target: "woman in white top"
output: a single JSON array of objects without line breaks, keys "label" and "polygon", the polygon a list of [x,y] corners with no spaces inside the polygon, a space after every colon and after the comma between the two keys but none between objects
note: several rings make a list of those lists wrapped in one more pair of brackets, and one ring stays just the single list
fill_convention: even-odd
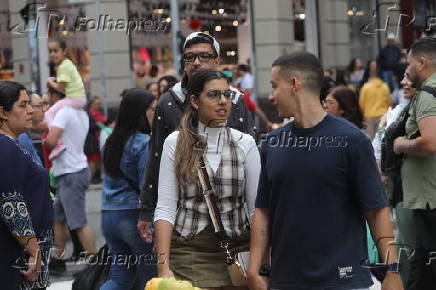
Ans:
[{"label": "woman in white top", "polygon": [[260,169],[260,157],[255,141],[251,136],[225,126],[231,111],[232,99],[235,93],[229,89],[229,84],[225,76],[221,72],[210,70],[197,72],[190,80],[188,85],[189,105],[180,125],[180,129],[168,136],[164,143],[160,168],[158,201],[154,216],[156,232],[156,251],[159,260],[158,271],[160,277],[174,276],[178,279],[188,280],[198,287],[205,289],[233,289],[227,270],[226,256],[218,244],[203,195],[197,173],[197,166],[200,156],[204,157],[210,181],[214,189],[220,214],[225,231],[231,239],[232,251],[236,252],[249,250],[249,224],[253,213]]}]

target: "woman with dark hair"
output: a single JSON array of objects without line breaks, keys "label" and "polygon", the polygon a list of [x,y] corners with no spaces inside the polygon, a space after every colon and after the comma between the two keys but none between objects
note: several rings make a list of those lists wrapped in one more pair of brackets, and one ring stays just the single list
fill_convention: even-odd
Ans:
[{"label": "woman with dark hair", "polygon": [[178,82],[177,78],[173,76],[169,75],[161,77],[158,81],[158,97],[159,97],[166,92]]},{"label": "woman with dark hair", "polygon": [[103,201],[102,210],[102,231],[113,255],[128,260],[128,263],[113,263],[111,270],[111,278],[101,288],[102,290],[111,289],[120,289],[130,290],[137,276],[140,289],[144,289],[147,281],[156,275],[155,263],[151,262],[153,244],[148,244],[142,241],[136,228],[139,215],[138,201],[140,192],[144,182],[145,169],[148,158],[150,131],[151,125],[148,120],[147,115],[155,100],[151,94],[142,88],[131,88],[123,91],[116,124],[104,147],[103,162],[106,175],[104,179],[102,197]]},{"label": "woman with dark hair", "polygon": [[363,119],[363,115],[359,106],[357,95],[350,89],[343,86],[339,86],[332,89],[327,96],[323,104],[325,111],[339,117],[346,119],[357,126],[360,129],[364,128]]},{"label": "woman with dark hair", "polygon": [[226,257],[219,245],[210,221],[208,209],[199,181],[197,170],[199,161],[203,156],[210,181],[214,188],[214,193],[217,197],[217,205],[226,235],[230,238],[231,252],[247,251],[249,247],[249,228],[251,217],[254,211],[254,204],[260,170],[260,157],[255,141],[251,136],[225,126],[231,111],[232,99],[236,94],[230,89],[226,76],[222,73],[211,69],[195,73],[189,80],[188,86],[189,106],[182,119],[179,129],[168,136],[163,146],[159,178],[158,200],[154,218],[156,230],[156,254],[160,257],[165,257],[165,263],[158,264],[158,272],[160,277],[174,276],[179,279],[188,280],[198,287],[205,288],[231,289],[232,284],[226,269]]},{"label": "woman with dark hair", "polygon": [[49,180],[47,171],[31,157],[29,153],[20,147],[16,139],[18,135],[32,128],[32,116],[33,110],[30,103],[30,99],[24,86],[18,83],[9,81],[0,81],[0,231],[0,244],[2,248],[0,252],[0,280],[2,284],[2,289],[10,290],[44,288],[49,286],[48,265],[49,252],[52,244],[53,207],[49,195]]},{"label": "woman with dark hair", "polygon": [[353,58],[350,62],[348,66],[347,70],[349,73],[349,80],[351,85],[357,90],[359,89],[363,80],[364,76],[364,72],[362,60],[359,58]]},{"label": "woman with dark hair", "polygon": [[337,71],[336,81],[336,85],[339,86],[343,86],[353,91],[354,92],[356,92],[356,88],[350,83],[350,73],[347,71]]}]

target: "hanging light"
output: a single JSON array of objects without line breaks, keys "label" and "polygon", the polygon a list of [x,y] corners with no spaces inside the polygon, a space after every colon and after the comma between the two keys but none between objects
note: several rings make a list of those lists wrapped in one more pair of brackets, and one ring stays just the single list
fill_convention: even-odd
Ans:
[{"label": "hanging light", "polygon": [[223,14],[225,10],[222,8],[221,8],[218,10],[219,14]]},{"label": "hanging light", "polygon": [[216,15],[218,13],[216,9],[214,9],[210,12],[214,15]]},{"label": "hanging light", "polygon": [[219,32],[220,30],[221,32],[222,28],[220,25],[216,25],[218,26],[215,26],[215,31]]},{"label": "hanging light", "polygon": [[239,25],[239,21],[238,20],[234,20],[232,24],[234,26],[238,26]]}]

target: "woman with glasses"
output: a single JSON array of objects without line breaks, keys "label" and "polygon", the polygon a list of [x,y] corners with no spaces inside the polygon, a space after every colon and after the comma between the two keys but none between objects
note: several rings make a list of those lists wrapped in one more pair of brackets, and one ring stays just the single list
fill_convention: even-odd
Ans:
[{"label": "woman with glasses", "polygon": [[219,246],[211,224],[207,205],[204,199],[197,172],[199,159],[203,157],[216,198],[220,216],[226,233],[231,238],[232,252],[248,251],[249,247],[249,230],[251,217],[254,211],[254,205],[260,169],[260,157],[255,141],[251,136],[225,126],[231,111],[232,102],[235,92],[229,89],[229,84],[224,74],[213,70],[205,70],[194,74],[190,79],[188,85],[189,106],[182,119],[179,130],[170,134],[164,143],[159,177],[158,200],[154,218],[156,230],[156,253],[158,257],[158,273],[160,277],[174,276],[178,279],[188,280],[196,286],[205,289],[228,289],[232,286],[227,270],[226,256]]},{"label": "woman with glasses", "polygon": [[24,86],[16,82],[0,81],[0,231],[0,280],[2,284],[2,289],[10,290],[44,288],[49,285],[48,276],[48,258],[52,242],[53,207],[49,195],[49,180],[47,171],[32,158],[30,154],[19,145],[16,139],[18,135],[32,128],[32,117],[33,109]]},{"label": "woman with glasses", "polygon": [[361,129],[364,128],[363,115],[358,103],[358,98],[355,92],[348,88],[343,86],[332,88],[322,103],[325,111],[334,115],[338,117],[341,117],[349,121]]}]

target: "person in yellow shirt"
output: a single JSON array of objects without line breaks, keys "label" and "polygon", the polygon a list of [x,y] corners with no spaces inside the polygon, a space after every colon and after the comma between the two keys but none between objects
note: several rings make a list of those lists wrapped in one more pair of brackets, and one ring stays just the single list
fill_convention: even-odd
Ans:
[{"label": "person in yellow shirt", "polygon": [[359,104],[362,111],[367,125],[365,131],[369,138],[373,140],[376,133],[381,118],[387,111],[391,105],[390,90],[386,83],[378,77],[376,60],[369,61],[368,70],[368,81],[363,86],[360,91]]},{"label": "person in yellow shirt", "polygon": [[[54,104],[45,114],[45,120],[49,128],[51,123],[52,123],[57,112],[65,106],[70,106],[82,110],[86,103],[86,93],[82,79],[75,65],[67,56],[67,47],[65,41],[60,39],[51,39],[48,44],[49,54],[50,61],[55,65],[56,74],[56,78],[50,76],[47,81],[47,86],[59,92],[65,94],[65,98],[62,99]],[[59,143],[54,147],[49,156],[49,159],[52,160],[59,156],[66,149],[65,145]]]}]

